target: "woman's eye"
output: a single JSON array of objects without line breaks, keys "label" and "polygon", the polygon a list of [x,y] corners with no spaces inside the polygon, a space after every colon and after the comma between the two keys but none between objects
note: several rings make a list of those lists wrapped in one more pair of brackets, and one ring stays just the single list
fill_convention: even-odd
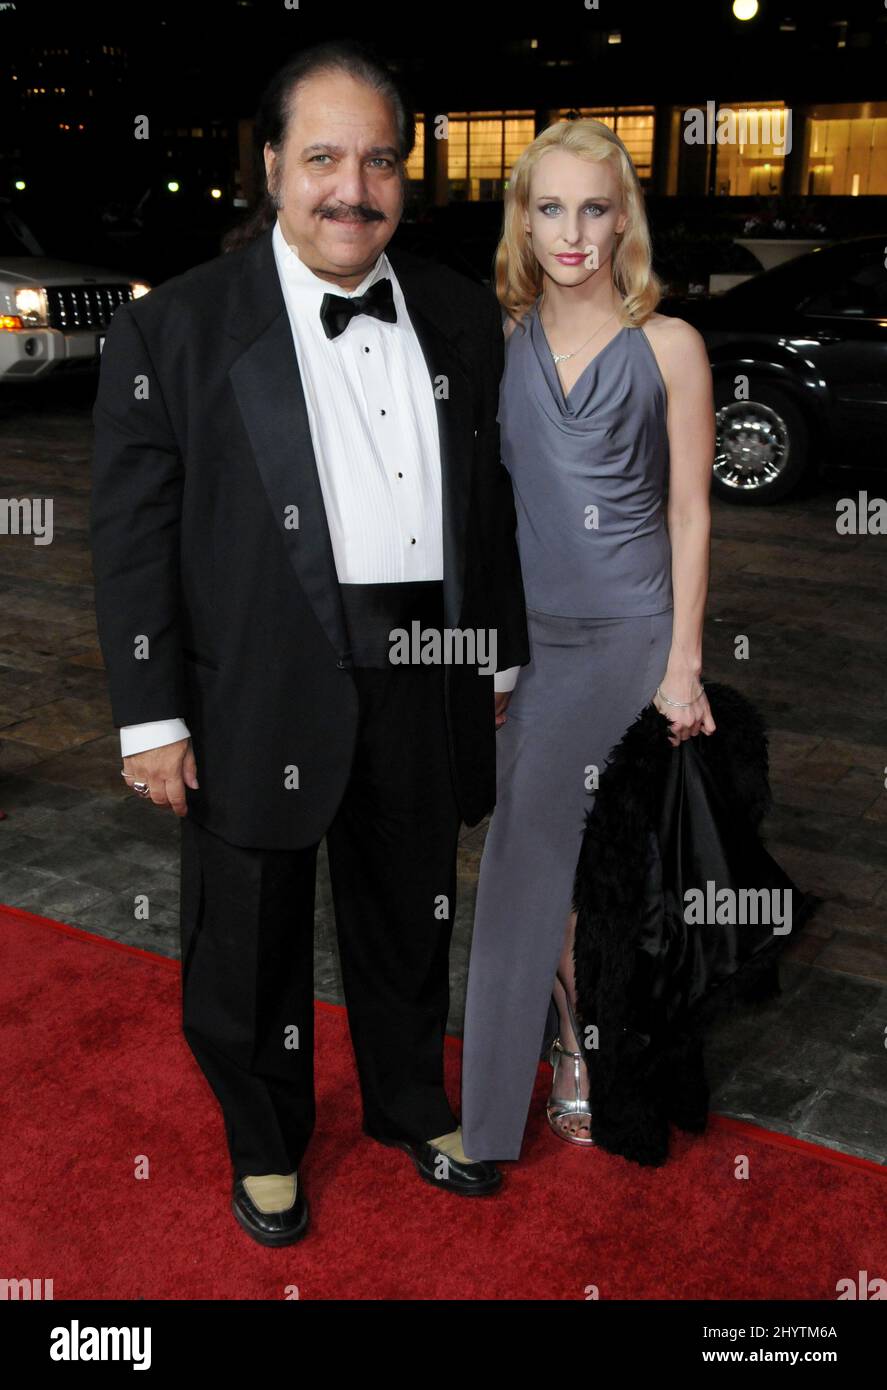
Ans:
[{"label": "woman's eye", "polygon": [[[596,204],[591,204],[584,207],[582,211],[596,218],[604,214],[607,210],[604,206]],[[540,205],[539,211],[546,216],[556,215],[562,210],[561,205],[554,203],[548,203],[550,204]]]}]

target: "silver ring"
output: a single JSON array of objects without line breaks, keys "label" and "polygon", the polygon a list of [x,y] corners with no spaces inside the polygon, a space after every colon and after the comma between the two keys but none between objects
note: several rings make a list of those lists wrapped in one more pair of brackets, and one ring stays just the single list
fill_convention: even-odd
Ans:
[{"label": "silver ring", "polygon": [[143,782],[133,782],[132,789],[140,795],[142,796],[146,796],[150,794],[150,789],[148,784]]}]

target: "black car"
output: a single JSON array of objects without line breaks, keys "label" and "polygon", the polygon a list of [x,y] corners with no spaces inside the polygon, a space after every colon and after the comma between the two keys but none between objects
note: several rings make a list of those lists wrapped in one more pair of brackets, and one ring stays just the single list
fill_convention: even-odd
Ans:
[{"label": "black car", "polygon": [[687,319],[704,335],[713,372],[718,419],[713,491],[731,502],[766,504],[788,494],[811,467],[821,471],[834,464],[885,464],[887,449],[887,233],[827,246],[765,272],[713,299],[664,299],[659,310]]}]

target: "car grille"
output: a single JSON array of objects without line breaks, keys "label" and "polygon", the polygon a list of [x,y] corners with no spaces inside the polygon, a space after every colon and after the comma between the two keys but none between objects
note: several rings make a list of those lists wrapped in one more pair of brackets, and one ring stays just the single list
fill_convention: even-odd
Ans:
[{"label": "car grille", "polygon": [[132,298],[131,286],[125,283],[106,285],[47,286],[49,323],[52,328],[67,332],[80,330],[101,329],[107,327],[117,307]]}]

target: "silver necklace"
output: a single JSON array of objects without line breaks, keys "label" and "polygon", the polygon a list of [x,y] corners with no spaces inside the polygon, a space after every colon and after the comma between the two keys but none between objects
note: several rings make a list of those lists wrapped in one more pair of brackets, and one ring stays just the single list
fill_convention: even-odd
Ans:
[{"label": "silver necklace", "polygon": [[[555,352],[548,346],[555,364],[568,360],[575,356],[585,348],[609,321],[616,317],[616,310],[609,318],[604,320],[597,330],[575,350],[572,352],[559,354]],[[540,310],[540,322],[541,320],[541,308]],[[542,325],[544,327],[544,321]]]}]

